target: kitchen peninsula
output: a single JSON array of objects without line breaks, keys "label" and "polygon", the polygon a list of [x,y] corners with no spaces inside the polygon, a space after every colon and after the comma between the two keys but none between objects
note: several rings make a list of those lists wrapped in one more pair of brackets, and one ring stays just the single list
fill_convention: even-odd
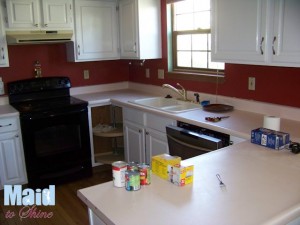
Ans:
[{"label": "kitchen peninsula", "polygon": [[[79,198],[88,206],[90,219],[96,224],[136,225],[140,224],[147,225],[164,225],[169,224],[176,225],[189,224],[214,225],[218,224],[227,225],[276,225],[291,224],[295,225],[300,223],[300,180],[298,179],[300,171],[300,155],[295,155],[286,150],[276,151],[252,144],[248,141],[241,143],[187,160],[183,163],[194,165],[194,183],[183,187],[179,187],[154,175],[151,185],[142,187],[140,191],[129,192],[122,188],[114,188],[112,182],[105,183],[77,191]],[[216,174],[220,174],[226,186],[220,187]]]},{"label": "kitchen peninsula", "polygon": [[[134,192],[129,192],[122,188],[114,188],[112,182],[98,185],[84,189],[78,191],[78,196],[88,207],[91,224],[114,224],[118,225],[137,224],[153,225],[180,224],[228,225],[243,224],[255,225],[260,224],[269,225],[273,224],[280,225],[284,224],[299,225],[300,209],[300,180],[298,179],[300,171],[300,155],[296,155],[287,150],[276,151],[244,141],[238,144],[184,161],[184,163],[195,165],[194,183],[183,187],[178,187],[153,175],[152,184],[141,188],[141,190]],[[225,114],[231,116],[227,120],[223,120],[217,123],[209,123],[204,120],[205,116],[213,115],[200,109],[184,113],[172,114],[138,106],[128,102],[130,100],[154,96],[153,95],[133,90],[123,90],[77,95],[77,97],[89,102],[90,106],[100,104],[114,104],[124,107],[131,107],[166,116],[176,120],[180,120],[233,135],[245,139],[250,139],[250,130],[262,126],[263,114],[237,110]],[[291,133],[292,140],[300,141],[299,121],[282,119],[282,129]],[[220,174],[226,187],[220,187],[216,174]]]}]

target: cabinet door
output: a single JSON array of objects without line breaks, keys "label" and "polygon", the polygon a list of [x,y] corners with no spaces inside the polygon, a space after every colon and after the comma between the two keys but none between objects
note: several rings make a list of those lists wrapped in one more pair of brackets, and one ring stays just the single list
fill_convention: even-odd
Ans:
[{"label": "cabinet door", "polygon": [[272,62],[276,64],[284,63],[285,65],[294,66],[300,66],[300,28],[299,24],[300,20],[300,0],[275,0],[274,23],[274,31],[272,43]]},{"label": "cabinet door", "polygon": [[26,173],[21,150],[21,146],[18,132],[11,132],[13,133],[8,133],[0,134],[0,168],[1,166],[0,173],[1,182],[3,185],[10,184],[21,184],[26,183]]},{"label": "cabinet door", "polygon": [[118,47],[117,17],[116,11],[117,7],[116,2],[96,1],[75,1],[76,44],[76,57],[78,61],[88,61],[106,59],[115,59],[119,58]]},{"label": "cabinet door", "polygon": [[125,160],[128,162],[132,162],[132,161],[141,163],[145,161],[145,136],[145,132],[142,126],[136,125],[130,122],[126,121],[125,120],[124,127],[124,134]]},{"label": "cabinet door", "polygon": [[138,50],[139,43],[137,32],[138,23],[137,10],[137,1],[135,0],[122,0],[119,4],[119,9],[120,27],[121,57],[124,58],[138,58],[139,53]]},{"label": "cabinet door", "polygon": [[[0,16],[0,67],[8,67],[9,65],[8,54],[6,38],[5,33],[4,27],[3,20],[2,16]],[[3,15],[2,13],[1,11],[1,15]]]},{"label": "cabinet door", "polygon": [[168,144],[167,139],[167,137],[165,133],[163,133],[147,128],[146,133],[145,131],[146,137],[146,151],[145,162],[149,164],[151,163],[151,160],[152,156],[166,153],[167,155],[169,152]]},{"label": "cabinet door", "polygon": [[36,28],[36,29],[40,26],[39,21],[40,21],[39,14],[39,0],[6,0],[8,19],[8,24],[9,28],[29,28],[33,29]]},{"label": "cabinet door", "polygon": [[69,0],[44,0],[42,1],[43,15],[43,25],[44,27],[55,28],[72,28],[72,8],[71,1]]},{"label": "cabinet door", "polygon": [[265,34],[266,28],[266,5],[264,0],[212,0],[212,60],[233,63],[249,63],[253,62],[264,63],[266,53],[265,48],[266,38]]}]

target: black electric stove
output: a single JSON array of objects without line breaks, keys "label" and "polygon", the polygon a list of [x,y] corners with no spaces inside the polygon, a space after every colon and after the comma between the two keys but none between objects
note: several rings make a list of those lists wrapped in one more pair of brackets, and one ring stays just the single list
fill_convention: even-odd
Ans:
[{"label": "black electric stove", "polygon": [[10,104],[20,112],[20,119],[22,135],[28,180],[30,186],[43,186],[60,183],[77,178],[91,175],[91,156],[87,107],[88,103],[79,99],[70,96],[71,83],[69,77],[46,77],[44,78],[27,79],[8,83],[8,92]]}]

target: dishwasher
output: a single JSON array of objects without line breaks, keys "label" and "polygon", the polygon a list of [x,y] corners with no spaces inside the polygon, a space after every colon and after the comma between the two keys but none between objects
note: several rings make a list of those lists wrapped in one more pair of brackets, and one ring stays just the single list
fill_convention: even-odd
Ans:
[{"label": "dishwasher", "polygon": [[169,148],[169,154],[172,155],[181,157],[183,160],[213,151],[230,145],[230,135],[201,127],[183,122],[178,121],[176,126],[170,125],[166,126],[166,130]]}]

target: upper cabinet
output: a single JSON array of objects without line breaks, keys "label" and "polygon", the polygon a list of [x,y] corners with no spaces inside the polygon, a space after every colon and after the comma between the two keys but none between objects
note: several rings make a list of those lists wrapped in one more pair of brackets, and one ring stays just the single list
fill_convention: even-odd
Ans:
[{"label": "upper cabinet", "polygon": [[299,24],[300,18],[300,0],[255,0],[251,1],[247,0],[212,0],[212,60],[230,63],[236,63],[262,65],[300,67],[300,28]]},{"label": "upper cabinet", "polygon": [[120,54],[121,58],[128,59],[150,59],[161,58],[162,45],[161,44],[161,13],[160,0],[120,0],[119,3],[120,44]]},{"label": "upper cabinet", "polygon": [[91,61],[104,60],[119,59],[118,44],[119,44],[118,33],[117,1],[114,1],[77,0],[74,2],[75,6],[75,42],[68,45],[68,61]]},{"label": "upper cabinet", "polygon": [[7,44],[5,33],[4,24],[3,19],[4,19],[2,11],[2,8],[0,8],[0,67],[8,67],[9,65],[8,53]]},{"label": "upper cabinet", "polygon": [[37,30],[44,29],[42,30],[53,29],[72,29],[73,25],[72,6],[71,0],[6,0],[7,15],[8,29],[30,29]]}]

